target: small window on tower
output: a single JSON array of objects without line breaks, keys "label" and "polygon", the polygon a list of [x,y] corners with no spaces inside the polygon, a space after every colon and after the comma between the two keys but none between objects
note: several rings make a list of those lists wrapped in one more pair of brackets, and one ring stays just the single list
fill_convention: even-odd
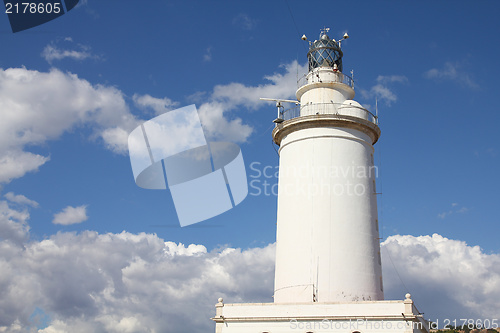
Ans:
[{"label": "small window on tower", "polygon": [[380,276],[380,288],[383,293],[383,285],[382,276]]},{"label": "small window on tower", "polygon": [[379,231],[379,227],[378,220],[377,218],[375,222],[376,229],[377,233]]}]

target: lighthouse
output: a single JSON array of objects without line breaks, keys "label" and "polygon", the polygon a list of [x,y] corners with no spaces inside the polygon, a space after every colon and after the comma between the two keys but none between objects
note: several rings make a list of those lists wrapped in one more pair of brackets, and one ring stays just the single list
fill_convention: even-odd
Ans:
[{"label": "lighthouse", "polygon": [[[386,331],[403,332],[429,332],[428,323],[414,305],[410,293],[402,300],[384,300],[377,204],[376,178],[378,171],[374,163],[374,146],[381,134],[377,117],[355,100],[353,78],[343,73],[343,54],[341,45],[348,35],[336,40],[328,35],[329,29],[324,28],[317,39],[308,43],[308,73],[300,80],[295,101],[272,99],[277,102],[278,112],[272,136],[279,149],[279,166],[274,303],[249,303],[237,304],[225,303],[221,297],[216,305],[216,315],[212,318],[216,323],[216,333],[230,333],[339,332],[362,333]],[[285,110],[283,102],[295,102],[296,106]]]},{"label": "lighthouse", "polygon": [[373,160],[374,146],[380,135],[377,118],[353,99],[355,95],[352,78],[342,73],[342,54],[340,42],[330,38],[324,29],[317,40],[311,42],[308,54],[309,71],[296,93],[300,106],[282,113],[282,120],[273,131],[274,142],[280,146],[275,284],[274,301],[278,303],[303,302],[327,302],[383,300],[383,293],[375,184],[377,172]]}]

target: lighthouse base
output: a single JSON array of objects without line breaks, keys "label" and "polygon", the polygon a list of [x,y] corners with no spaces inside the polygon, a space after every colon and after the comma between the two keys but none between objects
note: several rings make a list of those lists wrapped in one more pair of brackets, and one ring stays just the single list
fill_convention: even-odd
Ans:
[{"label": "lighthouse base", "polygon": [[331,333],[335,332],[372,333],[378,332],[411,333],[429,333],[429,324],[415,307],[408,293],[404,301],[370,301],[346,303],[290,303],[286,304],[266,303],[258,303],[224,304],[221,298],[216,305],[216,317],[210,318],[216,322],[216,333],[281,333],[298,332],[302,333],[315,332]]}]

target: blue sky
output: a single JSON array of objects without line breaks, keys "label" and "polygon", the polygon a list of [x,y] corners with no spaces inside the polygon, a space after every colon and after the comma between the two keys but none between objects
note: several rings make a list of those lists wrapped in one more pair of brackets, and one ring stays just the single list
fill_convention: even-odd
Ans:
[{"label": "blue sky", "polygon": [[[357,100],[373,111],[377,97],[382,135],[376,146],[375,161],[378,167],[379,215],[383,245],[406,282],[400,283],[386,254],[383,267],[387,298],[402,298],[408,290],[415,294],[420,310],[433,319],[453,316],[500,317],[500,309],[493,302],[500,288],[500,246],[498,240],[499,148],[497,142],[499,116],[496,98],[500,68],[497,64],[500,4],[495,1],[467,2],[463,1],[417,2],[375,1],[336,2],[262,1],[152,1],[148,2],[87,0],[62,17],[36,28],[12,34],[6,15],[0,15],[0,173],[2,265],[5,272],[13,272],[12,261],[25,262],[26,285],[17,287],[14,272],[0,284],[12,292],[0,305],[15,309],[0,318],[0,327],[27,332],[64,332],[82,324],[74,313],[83,313],[89,330],[109,332],[112,327],[149,332],[164,326],[161,318],[169,318],[178,328],[188,324],[175,321],[174,310],[154,316],[148,307],[124,313],[95,300],[108,288],[118,291],[115,273],[131,269],[137,257],[151,265],[156,261],[144,253],[159,251],[170,256],[153,270],[162,276],[151,281],[182,281],[184,267],[196,277],[195,264],[218,261],[235,286],[230,290],[222,284],[192,296],[205,319],[213,313],[212,304],[221,294],[230,301],[270,301],[276,221],[276,196],[259,194],[254,187],[242,203],[226,213],[181,229],[169,191],[143,190],[135,185],[126,148],[126,135],[141,122],[178,107],[196,103],[209,140],[227,140],[240,145],[250,181],[276,183],[276,177],[257,176],[267,165],[275,169],[279,161],[270,139],[276,109],[258,97],[294,98],[297,74],[305,69],[307,44],[299,39],[303,33],[313,40],[324,26],[331,28],[330,37],[339,38],[346,31],[352,37],[343,43],[344,72],[354,71]],[[83,288],[78,295],[61,293],[61,298],[36,292],[49,278],[29,264],[36,249],[46,249],[47,243],[59,250],[47,255],[47,263],[76,251],[66,259],[87,262],[84,275],[102,287]],[[117,272],[92,265],[105,258],[86,256],[86,247],[97,248],[108,241],[115,245],[105,248],[109,255],[117,254]],[[188,329],[193,332],[213,329],[211,322],[201,318]],[[33,290],[25,303],[13,306],[17,290]],[[236,276],[249,265],[257,271],[253,281]],[[456,306],[460,292],[475,301],[476,306]],[[433,279],[421,270],[447,268]],[[178,298],[167,293],[158,304],[169,304]],[[411,260],[420,273],[410,274],[406,266]],[[470,279],[477,279],[484,289],[471,288]],[[49,280],[66,282],[56,270]],[[215,273],[205,286],[217,284],[220,277]],[[436,289],[441,302],[430,299]],[[135,290],[121,277],[130,294]],[[265,287],[251,286],[265,279]],[[142,250],[143,242],[156,249]],[[81,253],[69,245],[80,244]],[[45,320],[32,320],[42,313]],[[446,274],[456,270],[461,277]]]}]

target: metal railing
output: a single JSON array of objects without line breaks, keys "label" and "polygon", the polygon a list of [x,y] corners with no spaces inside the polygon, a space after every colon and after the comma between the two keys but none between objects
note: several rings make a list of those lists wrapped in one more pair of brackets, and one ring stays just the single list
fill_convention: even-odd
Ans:
[{"label": "metal railing", "polygon": [[324,82],[335,82],[342,83],[348,85],[352,88],[354,89],[354,81],[350,76],[346,75],[341,72],[337,71],[334,71],[332,68],[332,73],[334,74],[327,79],[323,78],[320,80],[316,75],[312,75],[310,76],[310,80],[306,80],[309,73],[305,75],[298,79],[297,84],[298,88],[304,85],[309,83]]},{"label": "metal railing", "polygon": [[304,116],[314,115],[331,114],[336,115],[349,116],[363,119],[368,121],[378,126],[378,117],[374,115],[366,109],[358,106],[338,103],[317,103],[315,104],[300,105],[283,111],[282,116],[282,120],[288,120],[299,117]]}]

